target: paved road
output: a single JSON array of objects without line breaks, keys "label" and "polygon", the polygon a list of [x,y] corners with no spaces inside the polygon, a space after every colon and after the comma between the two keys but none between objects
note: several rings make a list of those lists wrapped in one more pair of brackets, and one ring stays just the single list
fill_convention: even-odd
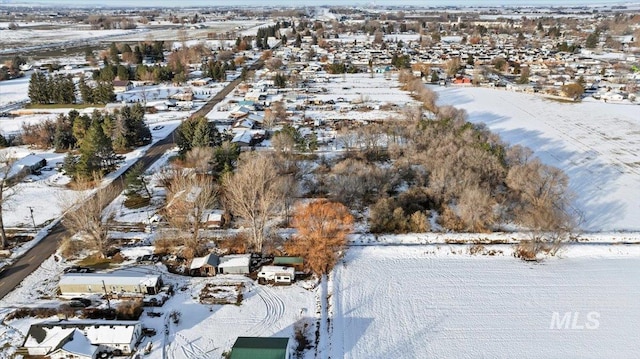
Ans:
[{"label": "paved road", "polygon": [[[6,267],[0,274],[0,299],[4,297],[21,283],[25,278],[39,267],[43,261],[56,252],[59,243],[65,238],[73,235],[64,227],[64,216],[61,222],[52,227],[49,234],[28,251],[20,258],[10,266]],[[145,169],[159,159],[162,155],[175,146],[174,139],[175,130],[165,138],[155,143],[138,162],[142,162]],[[206,115],[215,105],[221,101],[242,81],[239,78],[231,82],[199,110],[195,112],[192,116]],[[125,172],[109,185],[118,190],[112,192],[117,196],[123,189]],[[252,70],[258,69],[263,66],[263,61],[258,61],[249,68]]]}]

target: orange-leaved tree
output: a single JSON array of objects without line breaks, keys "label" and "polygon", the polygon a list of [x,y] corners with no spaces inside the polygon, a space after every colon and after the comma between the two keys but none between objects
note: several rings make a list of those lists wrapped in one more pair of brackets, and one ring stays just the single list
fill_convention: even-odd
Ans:
[{"label": "orange-leaved tree", "polygon": [[346,236],[351,231],[354,218],[343,204],[321,200],[306,204],[296,210],[293,219],[293,227],[297,229],[297,234],[286,245],[286,250],[288,254],[302,256],[305,260],[306,266],[317,275],[325,275],[331,270],[338,260],[346,243]]}]

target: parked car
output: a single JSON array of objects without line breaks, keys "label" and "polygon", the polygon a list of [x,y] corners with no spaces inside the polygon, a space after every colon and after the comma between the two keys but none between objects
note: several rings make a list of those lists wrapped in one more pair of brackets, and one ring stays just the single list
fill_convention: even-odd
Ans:
[{"label": "parked car", "polygon": [[88,307],[93,303],[90,299],[78,297],[76,297],[70,299],[69,304],[70,307],[80,308],[84,308]]},{"label": "parked car", "polygon": [[91,273],[95,271],[91,268],[78,266],[72,266],[64,269],[64,273]]},{"label": "parked car", "polygon": [[148,328],[144,327],[146,328],[142,328],[142,334],[147,336],[151,337],[156,335],[156,330],[153,328]]}]

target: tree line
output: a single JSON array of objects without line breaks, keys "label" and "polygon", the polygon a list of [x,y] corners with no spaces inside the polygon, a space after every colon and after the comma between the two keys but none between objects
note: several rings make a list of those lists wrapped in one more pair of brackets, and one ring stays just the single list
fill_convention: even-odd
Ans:
[{"label": "tree line", "polygon": [[66,115],[60,114],[56,120],[48,120],[33,124],[23,124],[21,137],[23,143],[42,149],[54,149],[58,152],[69,151],[64,163],[65,172],[75,179],[90,179],[96,174],[103,174],[113,169],[120,160],[119,153],[125,153],[136,147],[143,146],[151,142],[151,133],[147,125],[144,121],[144,109],[139,103],[133,106],[117,109],[112,113],[101,112],[96,110],[91,115],[81,114],[77,111],[73,110]]},{"label": "tree line", "polygon": [[[115,100],[115,96],[112,82],[105,81],[97,81],[94,87],[90,86],[85,82],[84,77],[81,77],[78,84],[78,91],[76,91],[76,85],[71,75],[55,74],[57,75],[47,75],[39,71],[35,71],[30,78],[28,90],[28,95],[32,104],[72,104],[81,102],[93,104],[106,104]],[[80,98],[76,95],[80,93]]]}]

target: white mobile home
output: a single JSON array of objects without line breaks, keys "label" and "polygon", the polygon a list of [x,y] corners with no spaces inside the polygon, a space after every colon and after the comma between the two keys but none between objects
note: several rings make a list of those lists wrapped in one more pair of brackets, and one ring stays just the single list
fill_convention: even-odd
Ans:
[{"label": "white mobile home", "polygon": [[260,270],[258,274],[258,279],[260,283],[290,284],[294,281],[295,275],[295,270],[293,267],[273,266],[263,266]]},{"label": "white mobile home", "polygon": [[152,295],[158,293],[162,285],[161,275],[142,273],[138,271],[122,270],[106,273],[68,273],[63,275],[59,282],[60,296],[73,296],[100,293],[101,294],[128,295],[143,296],[146,294]]}]

